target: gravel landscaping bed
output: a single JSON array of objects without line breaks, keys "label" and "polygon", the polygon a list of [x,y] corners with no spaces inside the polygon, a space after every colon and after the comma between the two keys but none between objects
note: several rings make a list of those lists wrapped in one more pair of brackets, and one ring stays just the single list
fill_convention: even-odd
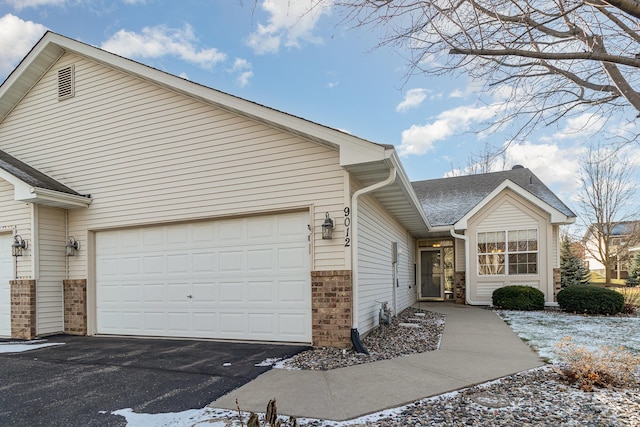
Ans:
[{"label": "gravel landscaping bed", "polygon": [[282,367],[289,369],[327,370],[399,357],[438,349],[444,328],[445,318],[443,314],[412,308],[407,308],[392,319],[391,325],[382,325],[362,338],[362,343],[369,352],[369,355],[358,353],[351,349],[339,349],[332,347],[324,347],[302,352],[284,362]]}]

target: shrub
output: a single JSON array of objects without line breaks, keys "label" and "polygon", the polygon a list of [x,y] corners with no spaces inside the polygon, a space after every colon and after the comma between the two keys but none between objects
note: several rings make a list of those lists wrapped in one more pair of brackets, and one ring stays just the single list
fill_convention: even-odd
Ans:
[{"label": "shrub", "polygon": [[640,305],[640,288],[631,288],[627,287],[625,288],[618,288],[615,290],[622,295],[624,299],[624,304],[622,312],[625,314],[635,314],[637,310]]},{"label": "shrub", "polygon": [[640,251],[637,251],[632,259],[629,271],[629,276],[625,284],[630,287],[640,285]]},{"label": "shrub", "polygon": [[619,387],[632,387],[636,385],[635,368],[640,362],[640,357],[629,352],[622,348],[602,347],[597,351],[591,351],[582,347],[578,347],[569,337],[565,337],[557,346],[557,354],[563,362],[560,368],[560,373],[569,381],[577,384],[583,391],[593,391],[594,387],[608,387],[612,386]]},{"label": "shrub", "polygon": [[559,291],[557,295],[557,300],[560,307],[567,312],[590,314],[603,314],[610,315],[619,313],[623,310],[625,302],[623,295],[613,290],[591,286],[586,286],[578,285],[576,286],[570,286]]},{"label": "shrub", "polygon": [[545,298],[543,292],[538,289],[528,286],[505,286],[494,291],[492,295],[492,301],[494,306],[501,309],[518,310],[540,310],[544,309]]}]

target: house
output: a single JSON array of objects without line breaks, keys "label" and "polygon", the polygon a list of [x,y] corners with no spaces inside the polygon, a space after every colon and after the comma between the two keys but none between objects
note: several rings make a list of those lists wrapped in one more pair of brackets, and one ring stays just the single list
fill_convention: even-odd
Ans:
[{"label": "house", "polygon": [[630,221],[622,221],[611,224],[611,228],[610,232],[606,232],[606,227],[600,227],[596,224],[591,224],[588,228],[581,242],[585,248],[585,260],[588,266],[589,270],[605,277],[605,267],[601,261],[602,257],[599,254],[600,249],[604,250],[604,236],[600,230],[610,235],[609,247],[609,251],[611,259],[609,268],[611,277],[619,280],[628,278],[628,271],[633,252],[637,250],[636,246],[640,243],[640,221],[636,220]]},{"label": "house", "polygon": [[429,180],[412,183],[431,227],[428,239],[418,239],[418,299],[450,299],[477,305],[491,305],[493,290],[508,285],[526,285],[540,289],[545,295],[545,303],[552,304],[559,287],[560,249],[559,226],[575,222],[575,214],[527,168],[518,165],[507,171]]},{"label": "house", "polygon": [[428,210],[430,204],[409,180],[393,146],[378,144],[203,86],[48,31],[0,87],[0,265],[0,336],[26,339],[57,333],[227,339],[291,342],[344,347],[359,344],[359,336],[377,326],[380,306],[385,300],[396,313],[424,298],[444,299],[445,290],[436,295],[437,284],[451,288],[447,275],[437,276],[435,265],[452,270],[459,286],[467,271],[467,282],[493,280],[470,293],[467,302],[486,304],[485,292],[514,280],[511,263],[508,276],[499,270],[500,261],[482,262],[480,277],[466,260],[475,257],[476,239],[482,238],[486,248],[498,249],[499,232],[488,226],[496,215],[515,225],[505,231],[524,230],[517,242],[536,242],[535,257],[515,265],[527,269],[526,284],[550,289],[557,262],[557,226],[573,216],[548,190],[538,193],[506,177],[466,211],[454,202],[455,190],[439,199],[461,215],[453,222]]}]

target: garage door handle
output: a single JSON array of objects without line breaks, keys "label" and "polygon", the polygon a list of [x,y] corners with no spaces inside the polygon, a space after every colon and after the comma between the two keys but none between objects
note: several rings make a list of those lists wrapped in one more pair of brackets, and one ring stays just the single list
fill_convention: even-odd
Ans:
[{"label": "garage door handle", "polygon": [[187,295],[187,298],[191,298],[190,299],[194,297],[191,295]]}]

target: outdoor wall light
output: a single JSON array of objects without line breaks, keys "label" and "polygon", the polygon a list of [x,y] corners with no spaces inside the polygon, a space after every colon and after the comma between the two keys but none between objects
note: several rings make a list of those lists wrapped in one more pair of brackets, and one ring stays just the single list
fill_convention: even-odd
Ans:
[{"label": "outdoor wall light", "polygon": [[328,211],[325,215],[325,219],[323,224],[322,225],[322,239],[332,239],[332,232],[334,228],[334,222],[330,217]]},{"label": "outdoor wall light", "polygon": [[28,245],[26,240],[23,240],[21,236],[19,235],[15,235],[14,237],[14,241],[12,245],[12,255],[15,257],[22,256],[23,254],[23,250],[27,248]]},{"label": "outdoor wall light", "polygon": [[72,236],[70,236],[65,247],[66,249],[66,256],[75,256],[77,250],[78,251],[80,247],[80,246],[79,242]]}]

